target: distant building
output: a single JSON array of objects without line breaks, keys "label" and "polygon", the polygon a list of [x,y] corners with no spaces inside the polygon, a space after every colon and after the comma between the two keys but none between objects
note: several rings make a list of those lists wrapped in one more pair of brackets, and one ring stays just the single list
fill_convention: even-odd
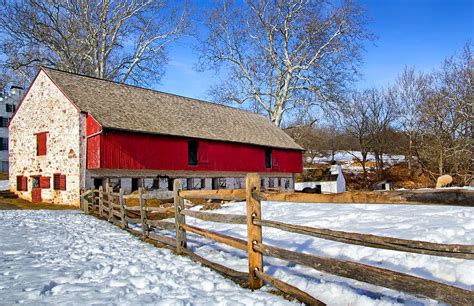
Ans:
[{"label": "distant building", "polygon": [[314,180],[310,182],[301,182],[295,184],[295,190],[300,191],[311,193],[341,193],[346,191],[346,184],[345,179],[343,175],[342,168],[340,164],[332,164],[330,168],[325,171],[318,177]]},{"label": "distant building", "polygon": [[8,159],[8,123],[24,95],[24,90],[22,87],[12,86],[9,92],[4,95],[0,93],[0,172],[8,172],[8,168],[9,164]]}]

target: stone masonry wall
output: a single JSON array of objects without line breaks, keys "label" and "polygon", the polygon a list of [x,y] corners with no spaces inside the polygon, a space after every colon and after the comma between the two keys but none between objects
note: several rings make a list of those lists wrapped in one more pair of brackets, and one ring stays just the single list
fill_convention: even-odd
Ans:
[{"label": "stone masonry wall", "polygon": [[[79,205],[79,199],[82,173],[80,159],[84,154],[80,153],[83,148],[81,138],[83,131],[81,124],[84,120],[84,115],[79,113],[72,103],[65,97],[43,71],[41,71],[28,93],[18,111],[10,124],[9,154],[10,162],[10,189],[15,192],[22,198],[31,200],[32,182],[32,176],[40,175],[50,177],[50,189],[42,189],[42,201],[62,204]],[[47,154],[43,156],[36,156],[36,134],[40,132],[48,132],[47,139]],[[53,190],[53,173],[60,173],[66,176],[66,191]],[[28,192],[17,191],[16,179],[18,175],[28,176]]]}]

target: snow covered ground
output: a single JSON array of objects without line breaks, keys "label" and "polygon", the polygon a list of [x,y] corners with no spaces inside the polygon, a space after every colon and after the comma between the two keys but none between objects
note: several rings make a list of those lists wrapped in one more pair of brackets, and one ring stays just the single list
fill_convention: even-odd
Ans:
[{"label": "snow covered ground", "polygon": [[[353,161],[355,157],[360,159],[363,157],[359,151],[336,151],[334,156],[334,160],[338,162],[349,162]],[[396,155],[384,154],[383,159],[384,163],[391,164],[401,162],[405,160],[405,155]],[[313,163],[331,162],[332,158],[331,153],[327,152],[326,156],[317,157],[313,159]],[[375,161],[375,157],[371,152],[367,156],[367,161]],[[311,158],[309,158],[307,162],[311,162]]]},{"label": "snow covered ground", "polygon": [[[288,223],[339,230],[443,243],[474,244],[474,209],[445,206],[423,206],[362,204],[340,205],[262,202],[262,212],[264,218]],[[324,240],[263,227],[263,242],[296,251],[360,262],[454,285],[465,289],[474,290],[474,261],[413,254],[387,250],[381,250]],[[264,257],[265,269],[267,273],[298,287],[330,305],[354,305],[437,304],[431,300],[425,300],[406,294],[356,281],[333,276],[277,259]],[[188,244],[200,255],[240,271],[247,271],[246,253],[188,233]],[[246,240],[246,226],[207,222],[187,217],[185,222]],[[245,203],[233,203],[212,212],[245,214]]]},{"label": "snow covered ground", "polygon": [[[342,167],[345,172],[352,172],[357,173],[362,172],[363,168],[357,161],[356,157],[360,159],[362,158],[360,151],[336,151],[334,158],[335,161],[341,163]],[[306,162],[314,164],[326,164],[332,161],[332,157],[331,152],[328,151],[324,156],[319,156],[314,158],[306,157]],[[396,155],[384,154],[383,159],[384,163],[387,167],[404,161],[406,156],[400,155]],[[375,162],[375,156],[370,153],[367,156],[368,168],[370,168],[370,163]]]},{"label": "snow covered ground", "polygon": [[9,181],[7,180],[0,180],[0,191],[3,190],[8,190],[9,188]]},{"label": "snow covered ground", "polygon": [[144,242],[113,225],[77,211],[19,211],[0,211],[0,278],[0,305],[10,305],[16,303],[23,303],[31,305],[89,305],[93,304],[110,305],[122,304],[133,305],[149,304],[158,305],[283,305],[292,303],[267,292],[254,292],[244,289],[227,279],[185,257],[177,256],[168,250],[156,248]]},{"label": "snow covered ground", "polygon": [[[3,235],[0,242],[0,304],[26,303],[31,304],[135,304],[176,305],[284,305],[291,303],[267,292],[268,288],[255,292],[241,288],[230,281],[185,257],[176,256],[166,249],[158,249],[108,223],[75,211],[0,211],[0,231]],[[444,243],[474,244],[474,209],[463,207],[358,204],[342,205],[262,202],[263,218],[308,226]],[[462,260],[376,249],[334,242],[264,227],[263,236],[264,243],[302,252],[356,261],[446,283],[470,290],[474,290],[474,261]],[[307,292],[330,305],[435,305],[436,301],[428,300],[392,290],[322,273],[309,268],[266,256],[264,262],[266,272]],[[196,235],[188,234],[188,245],[203,257],[243,272],[247,271],[247,258],[245,253]],[[246,240],[246,226],[207,222],[187,217],[185,222]],[[245,214],[245,203],[233,203],[213,212]]]}]

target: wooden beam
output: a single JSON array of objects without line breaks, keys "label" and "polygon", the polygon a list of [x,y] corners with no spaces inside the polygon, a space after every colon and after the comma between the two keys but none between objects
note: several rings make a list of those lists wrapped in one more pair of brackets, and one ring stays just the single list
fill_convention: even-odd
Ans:
[{"label": "wooden beam", "polygon": [[263,272],[255,271],[258,278],[270,284],[276,288],[287,294],[291,295],[307,305],[313,305],[322,306],[326,305],[326,304],[316,299],[310,295],[303,291],[287,283],[277,279]]},{"label": "wooden beam", "polygon": [[255,173],[252,174],[248,174],[246,180],[246,202],[247,224],[247,234],[248,238],[247,247],[249,266],[249,281],[251,289],[258,289],[262,287],[263,283],[262,279],[259,279],[255,273],[257,271],[263,272],[263,257],[262,253],[255,251],[252,245],[262,243],[262,226],[254,224],[254,220],[261,220],[261,205],[260,200],[253,198],[253,192],[260,192],[260,176]]},{"label": "wooden beam", "polygon": [[248,278],[248,274],[244,272],[237,271],[233,269],[224,266],[208,260],[196,254],[190,250],[188,249],[183,249],[184,254],[185,254],[189,256],[194,260],[199,262],[217,271],[226,275],[227,276],[241,280],[247,280]]},{"label": "wooden beam", "polygon": [[232,247],[245,251],[247,251],[247,243],[243,240],[233,237],[218,233],[206,230],[193,226],[185,224],[181,224],[182,229],[192,233],[197,234],[218,242],[223,243]]},{"label": "wooden beam", "polygon": [[158,242],[166,244],[171,246],[176,247],[176,243],[175,239],[168,237],[160,235],[151,232],[148,234],[148,238],[154,240],[158,241]]},{"label": "wooden beam", "polygon": [[165,221],[157,220],[147,220],[147,225],[150,226],[156,226],[165,229],[171,230],[175,230],[176,228],[176,227],[175,223]]},{"label": "wooden beam", "polygon": [[121,228],[124,229],[128,227],[128,224],[126,218],[126,211],[124,207],[123,190],[121,187],[119,192],[120,194],[119,200],[120,208],[120,210]]},{"label": "wooden beam", "polygon": [[182,213],[180,214],[191,217],[206,221],[215,222],[234,224],[247,224],[246,216],[244,215],[232,214],[224,214],[204,212],[198,211],[188,210],[184,210],[180,212]]},{"label": "wooden beam", "polygon": [[192,190],[180,191],[179,195],[183,198],[188,199],[211,199],[215,200],[238,201],[245,201],[245,189],[224,189],[222,190]]},{"label": "wooden beam", "polygon": [[185,216],[180,213],[185,208],[184,203],[184,199],[178,195],[182,188],[180,179],[175,179],[173,186],[174,198],[175,218],[176,240],[177,254],[183,254],[182,249],[185,249],[187,246],[186,232],[181,228],[185,223]]},{"label": "wooden beam", "polygon": [[[460,201],[455,204],[445,199],[444,202],[425,199],[425,202],[422,202],[423,196],[419,194],[411,194],[400,192],[357,192],[345,193],[323,194],[314,194],[298,192],[279,193],[263,192],[255,192],[254,197],[262,201],[289,202],[327,204],[376,204],[399,205],[426,205],[459,206],[474,207],[474,192],[463,193],[460,197],[467,199],[466,201]],[[426,198],[430,197],[428,193],[425,197]]]},{"label": "wooden beam", "polygon": [[474,305],[474,293],[470,291],[445,284],[381,268],[339,259],[321,257],[303,253],[296,252],[262,244],[258,244],[253,247],[263,254],[310,267],[320,271],[347,278],[379,286],[409,293],[437,300],[453,305]]},{"label": "wooden beam", "polygon": [[104,201],[103,196],[104,196],[103,191],[103,187],[101,186],[99,186],[99,216],[102,217],[103,213],[103,205]]},{"label": "wooden beam", "polygon": [[149,231],[147,216],[146,205],[146,201],[143,197],[143,191],[142,187],[139,187],[138,191],[139,195],[139,200],[140,218],[142,230],[142,235],[144,238],[148,236],[147,235]]},{"label": "wooden beam", "polygon": [[376,235],[354,233],[309,227],[268,220],[255,220],[254,223],[262,226],[266,226],[290,232],[307,235],[323,239],[376,248],[392,250],[445,257],[468,259],[474,259],[474,245],[446,244],[440,244],[423,241],[401,239],[389,237],[375,236]]}]

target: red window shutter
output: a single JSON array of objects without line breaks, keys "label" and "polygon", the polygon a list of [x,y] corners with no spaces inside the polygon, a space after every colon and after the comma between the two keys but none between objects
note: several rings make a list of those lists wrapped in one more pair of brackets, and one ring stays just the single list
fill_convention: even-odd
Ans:
[{"label": "red window shutter", "polygon": [[22,176],[22,191],[28,191],[27,178],[26,176]]},{"label": "red window shutter", "polygon": [[66,190],[66,175],[61,175],[60,178],[60,190]]},{"label": "red window shutter", "polygon": [[40,188],[45,189],[49,189],[50,187],[50,179],[52,178],[48,177],[40,177]]},{"label": "red window shutter", "polygon": [[61,175],[59,174],[53,174],[53,189],[56,190],[60,190],[60,179]]},{"label": "red window shutter", "polygon": [[46,155],[47,151],[47,132],[41,132],[43,133],[39,133],[35,136],[37,136],[37,156],[42,156]]},{"label": "red window shutter", "polygon": [[16,179],[17,189],[18,191],[22,191],[23,190],[22,187],[23,182],[22,181],[22,176],[17,176]]}]

